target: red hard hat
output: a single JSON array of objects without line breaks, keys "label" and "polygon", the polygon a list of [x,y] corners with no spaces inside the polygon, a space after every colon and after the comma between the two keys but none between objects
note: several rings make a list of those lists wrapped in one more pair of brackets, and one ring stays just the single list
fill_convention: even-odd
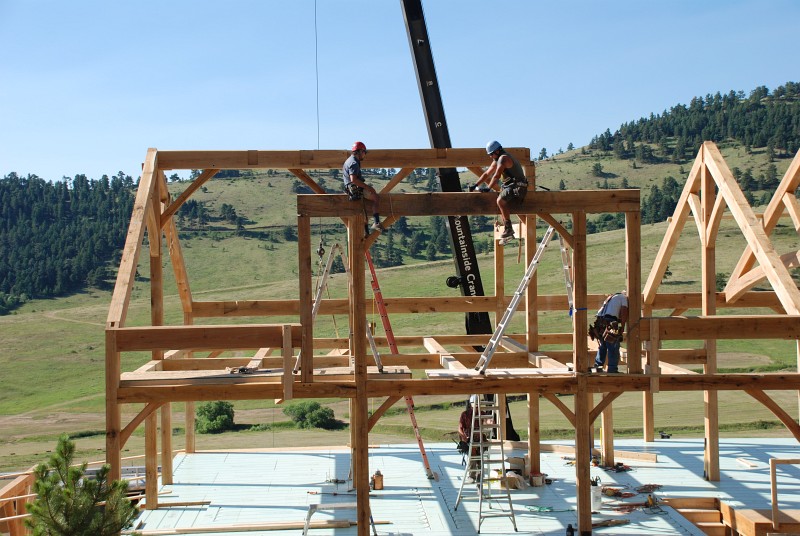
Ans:
[{"label": "red hard hat", "polygon": [[367,149],[364,143],[360,141],[355,141],[357,142],[354,142],[351,150],[352,152],[361,151],[367,151]]}]

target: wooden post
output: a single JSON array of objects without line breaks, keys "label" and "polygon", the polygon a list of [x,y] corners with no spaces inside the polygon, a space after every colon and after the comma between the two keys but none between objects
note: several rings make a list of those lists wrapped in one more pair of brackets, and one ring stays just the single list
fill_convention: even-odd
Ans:
[{"label": "wooden post", "polygon": [[[185,453],[195,453],[196,451],[195,413],[196,410],[194,401],[186,401],[185,406],[184,422],[185,424]],[[193,325],[193,315],[190,313],[184,313],[184,325]],[[188,352],[187,357],[191,357],[193,356],[192,352]]]},{"label": "wooden post", "polygon": [[640,373],[642,369],[641,352],[641,343],[638,329],[631,329],[636,327],[642,315],[641,276],[641,214],[637,212],[625,212],[626,224],[626,269],[629,319],[627,325],[627,332],[625,337],[627,352],[627,364],[629,373]]},{"label": "wooden post", "polygon": [[[614,447],[613,418],[613,402],[608,404],[601,414],[601,425],[600,429],[601,435],[601,441],[602,463],[604,467],[613,467],[615,464]],[[603,393],[603,399],[611,395],[608,393]]]},{"label": "wooden post", "polygon": [[368,427],[368,401],[366,393],[367,381],[367,350],[366,337],[367,321],[365,301],[365,253],[363,232],[365,221],[362,214],[349,219],[348,224],[349,259],[351,266],[351,286],[350,305],[351,333],[354,363],[354,377],[356,392],[352,405],[353,411],[351,416],[354,420],[356,431],[354,435],[353,453],[355,457],[353,463],[353,482],[357,492],[357,532],[359,536],[369,536],[370,521],[369,490]]},{"label": "wooden post", "polygon": [[158,508],[158,463],[157,440],[157,414],[153,411],[145,419],[145,498],[147,510],[154,510]]},{"label": "wooden post", "polygon": [[578,389],[574,397],[575,424],[576,428],[575,441],[575,454],[576,488],[578,515],[578,524],[580,535],[591,534],[592,530],[591,506],[591,488],[590,473],[591,453],[590,448],[591,442],[590,429],[591,425],[590,418],[590,403],[591,395],[588,391],[588,374],[577,374]]},{"label": "wooden post", "polygon": [[[715,240],[711,239],[709,230],[711,222],[711,215],[715,200],[715,183],[705,162],[701,169],[701,196],[702,214],[700,219],[703,223],[701,244],[702,250],[702,315],[709,316],[716,314],[716,283]],[[705,443],[704,456],[705,478],[710,481],[720,481],[719,460],[719,432],[718,391],[704,391],[704,415]],[[717,346],[716,339],[705,339],[706,361],[704,367],[704,373],[713,374],[717,372]],[[704,146],[701,150],[705,158],[706,150]]]},{"label": "wooden post", "polygon": [[[540,430],[539,423],[540,415],[539,392],[530,390],[527,394],[528,402],[528,431],[529,475],[541,472],[541,465]],[[526,337],[528,352],[538,351],[539,347],[538,336],[538,282],[537,275],[535,272],[530,280],[525,296],[525,303]],[[535,215],[525,215],[523,221],[524,236],[525,242],[525,257],[526,267],[530,264],[537,249],[536,230],[536,223],[537,219]],[[535,172],[531,165],[531,171]],[[531,181],[529,177],[529,186]]]},{"label": "wooden post", "polygon": [[529,419],[528,428],[529,437],[528,442],[529,464],[530,462],[529,474],[541,473],[541,456],[540,437],[539,416],[540,412],[539,395],[538,391],[531,391],[527,393],[528,403],[528,415]]},{"label": "wooden post", "polygon": [[[642,391],[643,409],[643,440],[646,442],[653,442],[655,438],[654,437],[655,426],[654,421],[654,400],[653,393],[646,390]],[[652,317],[652,306],[644,305],[643,316]],[[651,350],[652,343],[648,342],[648,352]],[[629,356],[629,364],[630,362],[630,354]]]},{"label": "wooden post", "polygon": [[579,373],[588,373],[590,365],[586,340],[586,335],[588,331],[587,310],[587,269],[586,216],[585,212],[574,212],[573,217],[573,268],[574,278],[573,285],[575,310],[573,314],[573,339],[574,357],[573,370]]},{"label": "wooden post", "polygon": [[284,400],[291,400],[293,397],[293,380],[294,382],[293,369],[294,364],[293,357],[293,349],[291,339],[291,326],[287,324],[282,326],[282,337],[283,341],[282,346],[283,372],[283,394]]},{"label": "wooden post", "polygon": [[[528,352],[538,351],[539,347],[538,338],[538,275],[535,271],[529,282],[525,295],[525,305],[526,337]],[[537,219],[535,215],[526,215],[523,220],[524,237],[525,241],[525,267],[529,265],[533,258],[537,249],[536,230],[536,223]]]},{"label": "wooden post", "polygon": [[504,247],[496,236],[497,232],[496,227],[493,233],[495,250],[494,263],[495,261],[495,276],[494,280],[495,298],[495,325],[501,320],[506,307],[505,296],[504,263]]},{"label": "wooden post", "polygon": [[106,399],[106,460],[110,465],[109,480],[112,481],[121,479],[121,410],[118,401],[118,391],[121,371],[120,354],[116,349],[116,332],[111,329],[107,329],[105,334],[106,344],[105,373]]},{"label": "wooden post", "polygon": [[[150,279],[151,301],[151,322],[153,326],[164,326],[163,288],[162,249],[162,238],[160,229],[157,234],[149,235],[150,243]],[[170,402],[166,402],[160,407],[161,427],[161,465],[162,483],[171,485],[173,481],[172,454],[172,408]],[[152,354],[152,360],[163,360],[165,353],[161,350],[154,350]],[[159,206],[155,201],[153,206]]]},{"label": "wooden post", "polygon": [[574,357],[573,367],[577,374],[577,391],[574,398],[575,428],[576,491],[578,510],[578,525],[580,534],[588,534],[592,533],[590,474],[592,424],[590,420],[591,402],[591,394],[588,389],[589,359],[586,342],[587,324],[587,260],[586,237],[586,214],[582,212],[573,212],[573,244],[574,296],[575,310],[573,314],[573,339]]},{"label": "wooden post", "polygon": [[313,382],[313,330],[312,309],[313,305],[311,255],[311,230],[310,217],[298,215],[298,269],[299,291],[300,320],[302,332],[300,353],[301,351],[301,382]]}]

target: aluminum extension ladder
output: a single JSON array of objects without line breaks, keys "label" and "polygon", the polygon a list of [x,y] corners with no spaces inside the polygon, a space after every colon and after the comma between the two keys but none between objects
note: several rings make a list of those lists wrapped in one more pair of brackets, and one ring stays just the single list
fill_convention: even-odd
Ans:
[{"label": "aluminum extension ladder", "polygon": [[[517,527],[507,479],[507,465],[504,449],[504,440],[502,427],[496,417],[501,409],[498,403],[482,399],[482,395],[474,395],[469,399],[472,410],[472,421],[467,464],[454,508],[456,511],[462,499],[465,483],[471,478],[475,481],[479,500],[478,515],[478,534],[482,523],[486,518],[509,517],[516,531]],[[505,510],[498,501],[506,501],[508,506]],[[490,511],[484,512],[484,500]],[[498,396],[494,395],[494,401],[500,400]],[[493,508],[493,501],[497,504],[498,508]],[[495,439],[490,438],[495,434]]]},{"label": "aluminum extension ladder", "polygon": [[[349,270],[347,258],[344,249],[340,244],[336,243],[331,248],[328,255],[325,266],[321,275],[312,307],[312,311],[311,318],[314,323],[322,300],[323,293],[327,289],[328,281],[331,271],[334,259],[334,255],[337,251],[342,258],[345,271],[349,276]],[[301,367],[301,353],[298,353],[295,365],[293,369],[293,373],[298,373]],[[325,252],[321,243],[318,252],[322,256]],[[369,328],[366,329],[369,333]]]},{"label": "aluminum extension ladder", "polygon": [[[399,352],[389,319],[388,314],[379,284],[373,262],[369,251],[365,251],[365,257],[370,271],[371,279],[371,285],[381,320],[390,350],[393,354],[398,354]],[[428,479],[436,479],[436,475],[431,468],[415,416],[413,398],[410,396],[405,396],[404,398],[417,442],[419,447]],[[381,373],[383,368],[370,330],[368,327],[367,332],[376,362]]]},{"label": "aluminum extension ladder", "polygon": [[533,276],[539,263],[542,254],[550,241],[555,230],[553,226],[549,226],[535,253],[533,258],[528,266],[520,284],[513,296],[510,303],[501,320],[497,325],[495,331],[480,358],[474,369],[484,374],[517,308],[519,303]]},{"label": "aluminum extension ladder", "polygon": [[568,250],[567,245],[560,232],[558,235],[560,246],[562,260],[562,264],[564,272],[567,297],[569,308],[569,315],[572,316],[574,309],[574,296],[571,261],[571,256]]}]

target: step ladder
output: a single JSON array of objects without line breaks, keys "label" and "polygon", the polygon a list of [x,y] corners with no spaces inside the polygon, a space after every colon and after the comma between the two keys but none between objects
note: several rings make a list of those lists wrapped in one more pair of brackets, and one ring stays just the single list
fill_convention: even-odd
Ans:
[{"label": "step ladder", "polygon": [[[467,463],[455,505],[453,510],[457,510],[463,496],[464,487],[468,480],[473,480],[476,484],[478,499],[478,534],[483,520],[490,518],[509,517],[516,531],[518,531],[506,475],[507,465],[504,449],[504,440],[503,431],[498,418],[501,408],[496,402],[483,399],[481,395],[473,395],[470,399],[470,406],[472,410],[472,421]],[[507,503],[507,509],[504,509],[501,503]],[[484,501],[488,510],[484,512]],[[500,400],[496,394],[494,400]]]},{"label": "step ladder", "polygon": [[540,260],[542,254],[550,241],[555,230],[551,225],[546,231],[519,285],[512,298],[510,303],[501,320],[497,325],[494,333],[490,339],[474,369],[484,374],[518,306],[535,272]]},{"label": "step ladder", "polygon": [[[370,253],[366,250],[365,257],[370,271],[371,281],[371,286],[384,330],[390,350],[393,354],[398,354],[399,352],[385,305],[375,269]],[[405,402],[422,458],[426,473],[428,479],[438,480],[437,475],[432,471],[416,419],[415,415],[413,398],[410,396],[404,396]],[[374,357],[380,371],[382,372],[383,368],[369,327],[367,331]]]}]

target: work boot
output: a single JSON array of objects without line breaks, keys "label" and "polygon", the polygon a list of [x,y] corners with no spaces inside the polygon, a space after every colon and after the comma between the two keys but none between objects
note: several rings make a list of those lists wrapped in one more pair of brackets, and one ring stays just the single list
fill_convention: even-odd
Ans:
[{"label": "work boot", "polygon": [[376,221],[372,224],[370,228],[373,231],[385,232],[385,228],[381,225],[381,223]]},{"label": "work boot", "polygon": [[501,235],[501,239],[511,239],[515,237],[513,227],[509,226],[506,226],[502,234]]}]

